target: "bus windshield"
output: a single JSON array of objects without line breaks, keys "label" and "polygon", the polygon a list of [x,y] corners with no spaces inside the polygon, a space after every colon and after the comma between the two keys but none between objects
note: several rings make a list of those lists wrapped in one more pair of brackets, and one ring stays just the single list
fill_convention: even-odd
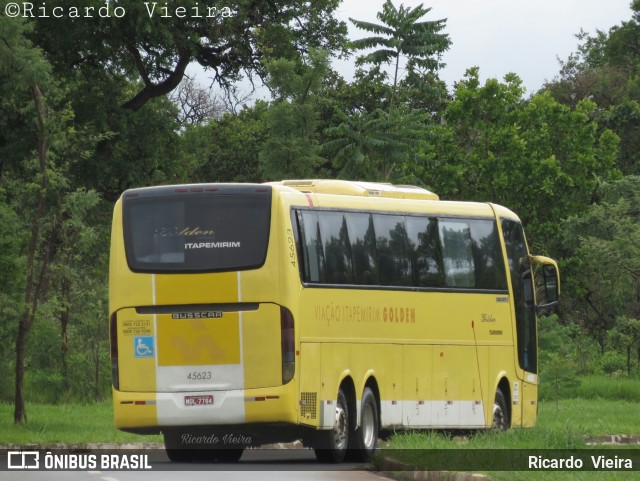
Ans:
[{"label": "bus windshield", "polygon": [[204,189],[193,189],[184,193],[169,188],[152,196],[145,194],[144,188],[125,197],[123,204],[123,224],[127,263],[133,272],[173,273],[182,272],[207,272],[250,269],[260,267],[265,261],[269,237],[271,197],[270,189],[238,191],[238,187],[228,192],[208,192]]}]

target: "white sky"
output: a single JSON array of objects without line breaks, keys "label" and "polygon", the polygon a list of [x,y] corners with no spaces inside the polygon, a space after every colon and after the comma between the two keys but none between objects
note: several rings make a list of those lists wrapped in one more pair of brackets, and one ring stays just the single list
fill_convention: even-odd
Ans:
[{"label": "white sky", "polygon": [[[467,68],[478,65],[482,79],[495,77],[501,79],[506,73],[514,72],[522,79],[528,93],[533,93],[541,87],[545,80],[552,80],[559,72],[558,58],[565,60],[569,54],[577,49],[578,41],[574,36],[582,29],[589,33],[595,33],[597,29],[607,31],[611,27],[631,18],[630,0],[403,0],[394,0],[394,5],[414,8],[421,4],[432,9],[423,20],[447,19],[444,32],[449,34],[452,44],[449,50],[444,54],[443,61],[448,65],[439,73],[449,86],[462,79]],[[348,21],[348,17],[378,23],[376,13],[381,10],[384,0],[344,0],[338,11],[339,18],[348,22],[350,39],[372,35],[357,29]],[[334,67],[346,78],[350,80],[354,71],[353,58],[346,62],[335,62]]]}]

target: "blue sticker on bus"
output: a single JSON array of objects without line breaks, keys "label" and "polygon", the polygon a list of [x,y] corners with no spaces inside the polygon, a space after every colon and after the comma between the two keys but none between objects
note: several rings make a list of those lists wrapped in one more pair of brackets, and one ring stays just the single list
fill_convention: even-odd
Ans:
[{"label": "blue sticker on bus", "polygon": [[154,344],[153,340],[153,336],[134,336],[134,356],[137,358],[148,358],[154,356],[154,350],[153,348]]}]

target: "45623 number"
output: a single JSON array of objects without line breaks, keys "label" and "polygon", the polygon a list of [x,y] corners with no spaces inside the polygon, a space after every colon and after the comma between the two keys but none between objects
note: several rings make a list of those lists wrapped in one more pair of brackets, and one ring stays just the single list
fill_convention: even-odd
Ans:
[{"label": "45623 number", "polygon": [[191,381],[210,380],[212,379],[212,371],[193,371],[188,373],[187,378],[187,379]]}]

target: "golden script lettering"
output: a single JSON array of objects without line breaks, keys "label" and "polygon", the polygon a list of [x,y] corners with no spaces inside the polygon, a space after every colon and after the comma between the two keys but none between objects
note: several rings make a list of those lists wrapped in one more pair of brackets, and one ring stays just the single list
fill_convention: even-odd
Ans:
[{"label": "golden script lettering", "polygon": [[214,236],[216,232],[212,229],[209,230],[203,229],[199,226],[195,227],[190,227],[188,226],[179,231],[177,227],[164,227],[159,229],[156,233],[159,237],[192,236]]}]

